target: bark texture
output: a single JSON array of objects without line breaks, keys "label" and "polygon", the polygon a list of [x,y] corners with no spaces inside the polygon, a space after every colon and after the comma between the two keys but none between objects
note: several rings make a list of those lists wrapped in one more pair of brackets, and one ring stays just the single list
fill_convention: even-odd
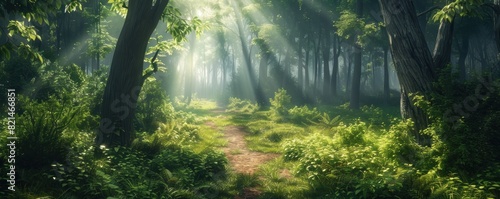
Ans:
[{"label": "bark texture", "polygon": [[414,135],[421,144],[425,144],[426,140],[420,136],[419,131],[427,127],[429,123],[427,116],[421,109],[415,106],[409,94],[420,94],[427,98],[432,91],[432,82],[435,78],[433,58],[429,50],[423,34],[420,28],[413,2],[410,0],[379,0],[380,5],[389,38],[390,46],[395,67],[401,86],[401,112],[403,118],[409,118],[413,119],[416,129]]},{"label": "bark texture", "polygon": [[495,0],[493,8],[494,10],[494,15],[495,19],[494,24],[494,31],[497,48],[500,53],[500,0]]},{"label": "bark texture", "polygon": [[96,144],[100,145],[117,146],[115,145],[130,146],[133,136],[133,128],[132,124],[136,109],[137,101],[142,85],[142,77],[145,53],[149,38],[156,27],[169,0],[130,0],[128,7],[128,12],[115,49],[110,70],[109,76],[107,81],[101,106],[101,120],[96,139]]},{"label": "bark texture", "polygon": [[441,21],[440,26],[438,30],[438,34],[436,40],[435,47],[433,53],[433,61],[435,65],[435,71],[438,72],[442,69],[448,64],[450,63],[451,55],[452,42],[452,38],[454,23],[452,18],[452,21],[449,21],[445,20]]}]

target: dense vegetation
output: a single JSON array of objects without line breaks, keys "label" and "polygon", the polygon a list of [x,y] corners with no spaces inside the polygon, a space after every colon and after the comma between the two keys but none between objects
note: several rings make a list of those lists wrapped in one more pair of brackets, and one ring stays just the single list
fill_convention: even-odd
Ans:
[{"label": "dense vegetation", "polygon": [[[473,0],[437,1],[382,0],[376,1],[304,0],[243,1],[211,0],[207,1],[129,0],[55,0],[51,1],[9,1],[0,3],[0,120],[0,198],[378,198],[500,198],[500,45],[500,1]],[[249,162],[253,160],[248,150],[268,158],[250,172],[240,172],[232,157],[245,153]],[[235,136],[243,136],[244,144],[230,149]]]}]

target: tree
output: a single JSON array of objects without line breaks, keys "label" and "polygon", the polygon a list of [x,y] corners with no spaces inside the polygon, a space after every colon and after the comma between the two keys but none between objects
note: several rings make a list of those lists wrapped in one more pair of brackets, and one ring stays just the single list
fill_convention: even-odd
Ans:
[{"label": "tree", "polygon": [[262,105],[266,103],[266,101],[261,85],[259,84],[254,71],[252,68],[252,64],[250,52],[245,38],[246,38],[243,28],[243,18],[240,13],[241,7],[238,2],[231,2],[231,4],[236,14],[236,21],[238,32],[239,39],[241,46],[242,51],[244,60],[243,64],[245,69],[249,76],[251,86],[253,90],[253,93],[255,97],[258,104]]},{"label": "tree", "polygon": [[[352,84],[350,106],[351,109],[359,109],[360,105],[360,83],[361,79],[362,57],[362,48],[358,41],[357,41],[355,45],[354,46],[354,64],[352,82]],[[357,0],[356,9],[356,14],[357,18],[361,18],[363,14],[363,1],[361,0]],[[359,37],[358,36],[359,33],[355,33],[355,37]],[[356,38],[356,41],[360,39]]]},{"label": "tree", "polygon": [[41,42],[42,39],[36,26],[47,26],[51,25],[50,19],[58,13],[63,5],[65,5],[64,13],[82,9],[82,5],[79,1],[59,0],[55,0],[50,2],[46,1],[8,1],[0,3],[0,58],[7,60],[11,58],[11,53],[15,53],[23,57],[31,59],[33,61],[43,62],[43,58],[36,48],[32,48],[32,43]]},{"label": "tree", "polygon": [[430,52],[420,27],[413,1],[407,0],[379,0],[380,5],[390,43],[390,48],[393,56],[393,60],[395,67],[401,86],[401,113],[403,118],[411,118],[415,124],[415,130],[414,135],[420,143],[426,145],[430,144],[430,139],[420,136],[419,131],[424,129],[428,126],[429,122],[428,118],[424,111],[415,105],[411,95],[416,94],[421,95],[427,100],[433,91],[432,82],[436,79],[438,70],[448,63],[451,51],[451,43],[453,16],[443,20],[442,18],[434,50],[434,56]]},{"label": "tree", "polygon": [[128,4],[128,9],[123,27],[117,42],[115,51],[113,57],[109,75],[104,92],[103,101],[101,107],[101,119],[96,140],[97,144],[127,146],[131,144],[133,131],[132,122],[135,113],[137,100],[142,87],[143,77],[143,64],[147,45],[150,37],[157,25],[164,12],[169,0],[130,0]]},{"label": "tree", "polygon": [[493,5],[491,5],[491,6],[494,11],[494,30],[496,43],[498,51],[500,52],[500,0],[495,0]]}]

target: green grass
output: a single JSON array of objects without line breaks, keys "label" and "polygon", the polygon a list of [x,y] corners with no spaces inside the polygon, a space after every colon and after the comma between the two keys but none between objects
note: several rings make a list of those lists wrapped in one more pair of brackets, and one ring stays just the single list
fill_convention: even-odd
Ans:
[{"label": "green grass", "polygon": [[195,145],[197,146],[193,148],[195,152],[199,152],[204,150],[208,148],[215,148],[222,147],[227,145],[227,140],[223,139],[223,133],[218,129],[214,129],[208,126],[204,125],[200,125],[199,127],[199,131],[200,141]]},{"label": "green grass", "polygon": [[290,169],[294,167],[294,163],[288,162],[284,162],[282,158],[278,158],[261,166],[259,170],[258,169],[258,174],[262,176],[261,180],[263,194],[260,198],[305,198],[305,194],[309,188],[307,182],[303,179],[296,177],[292,169]]}]

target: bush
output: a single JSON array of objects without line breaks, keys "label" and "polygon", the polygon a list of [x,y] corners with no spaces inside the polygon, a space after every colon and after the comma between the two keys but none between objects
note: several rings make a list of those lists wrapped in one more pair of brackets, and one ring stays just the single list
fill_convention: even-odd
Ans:
[{"label": "bush", "polygon": [[335,132],[334,139],[334,141],[340,146],[344,146],[346,147],[358,145],[363,145],[365,144],[364,135],[368,132],[368,128],[370,128],[363,122],[358,120],[354,124],[348,125],[342,124],[344,123],[338,124],[340,125],[331,129]]},{"label": "bush", "polygon": [[[426,101],[421,96],[415,96],[416,104],[425,110],[433,122],[432,126],[427,131],[428,133],[435,134],[436,140],[441,143],[440,148],[441,154],[439,158],[440,171],[447,173],[458,173],[465,176],[472,177],[479,173],[496,162],[500,161],[500,138],[499,123],[497,122],[500,118],[500,81],[493,81],[491,76],[481,76],[476,80],[461,82],[457,81],[454,75],[440,75],[441,77],[435,85],[435,89],[440,91],[433,94],[430,100]],[[450,74],[451,69],[447,68],[444,72]]]},{"label": "bush", "polygon": [[254,103],[253,103],[249,100],[242,100],[238,98],[232,97],[230,97],[229,100],[229,104],[227,107],[227,111],[229,112],[248,113],[254,113],[259,110],[259,108],[258,104]]},{"label": "bush", "polygon": [[38,71],[39,75],[37,78],[32,79],[31,83],[25,87],[29,94],[28,96],[33,99],[40,100],[47,100],[50,96],[54,96],[61,98],[77,99],[82,103],[86,102],[87,93],[85,93],[85,89],[80,89],[85,87],[86,81],[86,76],[77,65],[60,65],[56,62],[47,62],[40,67]]},{"label": "bush", "polygon": [[16,163],[23,168],[37,168],[49,166],[53,161],[62,161],[66,156],[69,147],[72,141],[69,137],[64,135],[64,132],[74,129],[80,118],[82,107],[75,106],[71,103],[65,100],[59,100],[54,97],[49,97],[48,101],[38,102],[21,96],[19,99],[23,112],[19,117],[17,121],[19,121],[17,134],[19,139],[17,146],[19,147],[19,155]]},{"label": "bush", "polygon": [[[39,78],[38,66],[33,64],[30,60],[23,59],[22,57],[14,55],[10,60],[4,61],[0,61],[0,84],[5,85],[10,89],[15,89],[17,93],[25,93],[24,90],[29,83],[35,78]],[[7,102],[5,97],[0,99],[0,106],[3,106]],[[0,92],[1,96],[6,96],[6,89],[2,89]]]},{"label": "bush", "polygon": [[142,131],[146,132],[151,133],[155,132],[159,127],[161,123],[166,123],[174,118],[174,109],[167,96],[165,92],[161,87],[159,81],[149,81],[144,84],[137,103],[136,117],[135,122],[135,126],[138,131]]},{"label": "bush", "polygon": [[320,117],[320,115],[319,111],[315,108],[311,109],[306,106],[301,107],[296,106],[288,110],[288,116],[290,121],[294,123],[298,123],[309,124],[313,122],[317,122]]},{"label": "bush", "polygon": [[279,89],[275,94],[274,98],[269,100],[271,104],[270,111],[271,115],[269,116],[275,121],[279,121],[277,122],[283,121],[287,118],[288,114],[288,110],[292,107],[291,101],[291,97],[287,94],[287,91],[283,89]]},{"label": "bush", "polygon": [[165,169],[172,173],[172,177],[170,182],[180,187],[185,188],[194,187],[212,179],[216,175],[225,172],[225,164],[228,162],[223,153],[207,150],[199,154],[194,153],[192,150],[174,145],[171,145],[152,160],[152,169],[160,171]]},{"label": "bush", "polygon": [[[326,197],[342,198],[346,197],[361,198],[380,198],[391,197],[399,193],[403,188],[404,181],[416,171],[410,166],[399,166],[393,160],[389,160],[380,154],[376,146],[366,145],[349,146],[337,144],[337,141],[323,135],[317,134],[313,134],[302,140],[293,140],[289,141],[284,144],[284,159],[290,161],[298,161],[297,174],[305,175],[311,186],[311,197],[317,198]],[[360,123],[357,125],[364,125]]]}]

